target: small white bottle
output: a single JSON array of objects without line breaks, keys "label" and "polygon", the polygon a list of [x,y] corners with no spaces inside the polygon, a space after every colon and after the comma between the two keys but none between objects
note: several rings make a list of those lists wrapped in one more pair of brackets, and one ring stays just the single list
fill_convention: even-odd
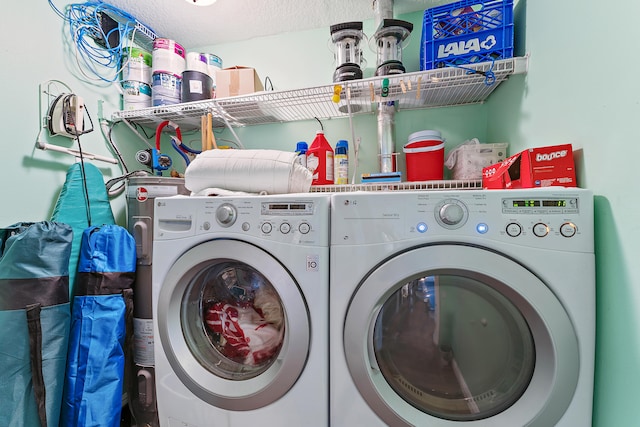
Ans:
[{"label": "small white bottle", "polygon": [[305,167],[307,167],[307,157],[308,145],[305,141],[301,141],[297,143],[295,152],[298,154],[297,158],[294,160],[300,164]]},{"label": "small white bottle", "polygon": [[339,140],[336,145],[334,157],[335,183],[337,185],[344,185],[349,183],[349,172],[348,149],[348,142],[345,140]]}]

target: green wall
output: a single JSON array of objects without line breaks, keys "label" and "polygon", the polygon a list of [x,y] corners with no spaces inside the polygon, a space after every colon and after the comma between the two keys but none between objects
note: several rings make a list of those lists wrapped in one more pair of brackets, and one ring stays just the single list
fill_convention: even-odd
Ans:
[{"label": "green wall", "polygon": [[552,144],[572,143],[575,150],[579,185],[593,190],[595,195],[597,294],[597,339],[594,411],[594,426],[628,426],[637,424],[635,386],[640,380],[640,339],[638,314],[640,306],[640,270],[633,267],[634,260],[640,253],[640,228],[637,220],[640,204],[636,198],[633,174],[640,151],[638,126],[636,121],[640,115],[640,85],[637,75],[638,60],[632,46],[640,33],[634,18],[640,11],[640,4],[627,0],[615,3],[615,31],[607,31],[608,12],[592,4],[575,0],[557,2],[546,0],[520,1],[517,8],[517,40],[521,55],[527,52],[530,56],[528,74],[511,79],[497,90],[487,103],[490,118],[488,135],[510,141],[512,150]]},{"label": "green wall", "polygon": [[[509,142],[511,153],[530,147],[566,143],[575,147],[580,186],[592,189],[596,196],[597,290],[597,345],[594,426],[632,426],[636,420],[635,384],[640,382],[640,338],[637,315],[640,310],[640,270],[631,266],[640,252],[640,227],[637,220],[638,202],[632,176],[640,153],[638,117],[640,113],[637,49],[639,4],[631,0],[617,2],[606,12],[604,3],[597,6],[577,0],[520,0],[517,4],[516,47],[518,55],[530,54],[529,70],[526,76],[512,76],[482,105],[404,112],[396,116],[396,145],[399,152],[410,132],[425,129],[439,129],[445,134],[448,149],[474,136],[485,142]],[[39,84],[53,78],[64,82],[84,98],[97,130],[80,138],[85,151],[112,157],[98,126],[98,101],[102,101],[106,119],[119,108],[120,99],[114,86],[93,83],[78,73],[62,31],[62,22],[45,1],[16,3],[0,19],[2,65],[0,75],[3,88],[0,115],[3,132],[0,142],[4,169],[1,191],[0,226],[20,221],[37,221],[49,218],[73,156],[34,149],[41,122],[39,115]],[[327,27],[315,30],[205,48],[223,58],[224,66],[241,65],[254,66],[262,78],[269,77],[277,91],[329,84],[334,67]],[[299,139],[311,140],[319,125],[314,120],[284,125],[270,125],[238,130],[246,146],[292,150]],[[354,132],[362,141],[359,173],[376,168],[376,146],[375,115],[355,117]],[[120,123],[112,132],[133,170],[137,168],[132,155],[147,146]],[[412,39],[402,57],[408,71],[417,71],[421,16],[418,12],[404,17],[416,25]],[[352,139],[348,120],[330,120],[323,123],[329,140]],[[122,175],[121,167],[94,161],[107,179]],[[120,224],[124,224],[124,196],[113,198],[112,207]],[[372,75],[375,56],[365,47],[368,63],[366,75]],[[71,140],[45,136],[45,141],[71,147]],[[373,22],[365,22],[365,34],[373,35]],[[231,138],[226,131],[216,135],[222,140]],[[185,137],[197,140],[200,136],[192,134]]]}]

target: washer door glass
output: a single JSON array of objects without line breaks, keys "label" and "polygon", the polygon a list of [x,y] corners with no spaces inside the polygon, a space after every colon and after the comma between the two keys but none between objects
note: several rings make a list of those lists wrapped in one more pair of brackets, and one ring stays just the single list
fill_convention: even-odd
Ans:
[{"label": "washer door glass", "polygon": [[195,275],[184,294],[182,302],[181,321],[184,335],[190,350],[201,365],[214,374],[227,379],[240,380],[252,378],[262,373],[276,360],[284,340],[285,329],[284,308],[276,290],[266,277],[250,265],[234,261],[222,261],[211,264]]},{"label": "washer door glass", "polygon": [[378,313],[375,325],[373,342],[375,357],[382,373],[396,393],[419,410],[441,418],[466,421],[487,418],[507,409],[523,394],[532,376],[535,363],[534,341],[525,319],[516,306],[493,288],[476,279],[452,274],[441,274],[433,276],[421,277],[403,285],[388,298]]},{"label": "washer door glass", "polygon": [[541,279],[511,258],[480,247],[451,243],[418,247],[393,256],[373,269],[360,283],[349,304],[344,323],[344,354],[353,381],[369,407],[389,425],[424,425],[432,422],[444,426],[461,424],[476,425],[521,425],[542,426],[555,425],[570,403],[577,386],[580,359],[576,334],[570,319],[561,302]]},{"label": "washer door glass", "polygon": [[186,387],[200,399],[220,408],[231,410],[250,410],[264,407],[277,400],[290,390],[304,370],[309,355],[311,326],[309,312],[303,293],[289,271],[268,252],[247,242],[224,239],[217,239],[199,244],[188,250],[176,260],[160,284],[153,284],[160,289],[154,314],[157,319],[158,337],[162,350],[175,374]]}]

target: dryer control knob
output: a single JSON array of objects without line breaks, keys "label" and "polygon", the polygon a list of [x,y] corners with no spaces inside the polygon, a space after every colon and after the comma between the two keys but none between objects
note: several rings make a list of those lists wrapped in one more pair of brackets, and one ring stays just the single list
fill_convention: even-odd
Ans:
[{"label": "dryer control knob", "polygon": [[561,225],[560,230],[561,235],[565,237],[572,237],[577,233],[577,229],[576,225],[570,222],[568,222]]},{"label": "dryer control knob", "polygon": [[536,223],[533,227],[533,232],[535,236],[540,237],[544,237],[548,235],[550,230],[547,224],[541,223]]},{"label": "dryer control knob", "polygon": [[310,232],[311,228],[311,227],[308,223],[304,222],[300,224],[298,228],[301,234],[307,234]]},{"label": "dryer control knob", "polygon": [[460,223],[465,217],[465,211],[463,207],[459,204],[455,203],[446,203],[441,206],[439,212],[439,216],[442,222],[447,225],[455,225]]},{"label": "dryer control knob", "polygon": [[230,204],[225,203],[218,207],[216,211],[216,221],[223,226],[228,227],[232,225],[235,221],[237,217],[236,210],[234,206]]},{"label": "dryer control knob", "polygon": [[522,226],[516,223],[512,222],[506,226],[506,233],[511,237],[515,237],[519,236],[522,232]]}]

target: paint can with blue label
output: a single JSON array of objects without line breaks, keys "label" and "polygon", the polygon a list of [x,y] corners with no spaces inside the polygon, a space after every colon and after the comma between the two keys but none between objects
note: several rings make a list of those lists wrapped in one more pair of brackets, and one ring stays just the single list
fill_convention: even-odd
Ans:
[{"label": "paint can with blue label", "polygon": [[144,82],[132,81],[123,81],[121,84],[122,90],[123,110],[135,110],[152,106],[152,90],[150,85]]},{"label": "paint can with blue label", "polygon": [[152,106],[171,105],[181,103],[182,80],[181,76],[169,73],[155,72],[152,76]]},{"label": "paint can with blue label", "polygon": [[218,56],[211,53],[205,53],[208,64],[208,73],[212,80],[212,90],[215,95],[216,81],[216,72],[223,69],[223,63],[222,59]]}]

